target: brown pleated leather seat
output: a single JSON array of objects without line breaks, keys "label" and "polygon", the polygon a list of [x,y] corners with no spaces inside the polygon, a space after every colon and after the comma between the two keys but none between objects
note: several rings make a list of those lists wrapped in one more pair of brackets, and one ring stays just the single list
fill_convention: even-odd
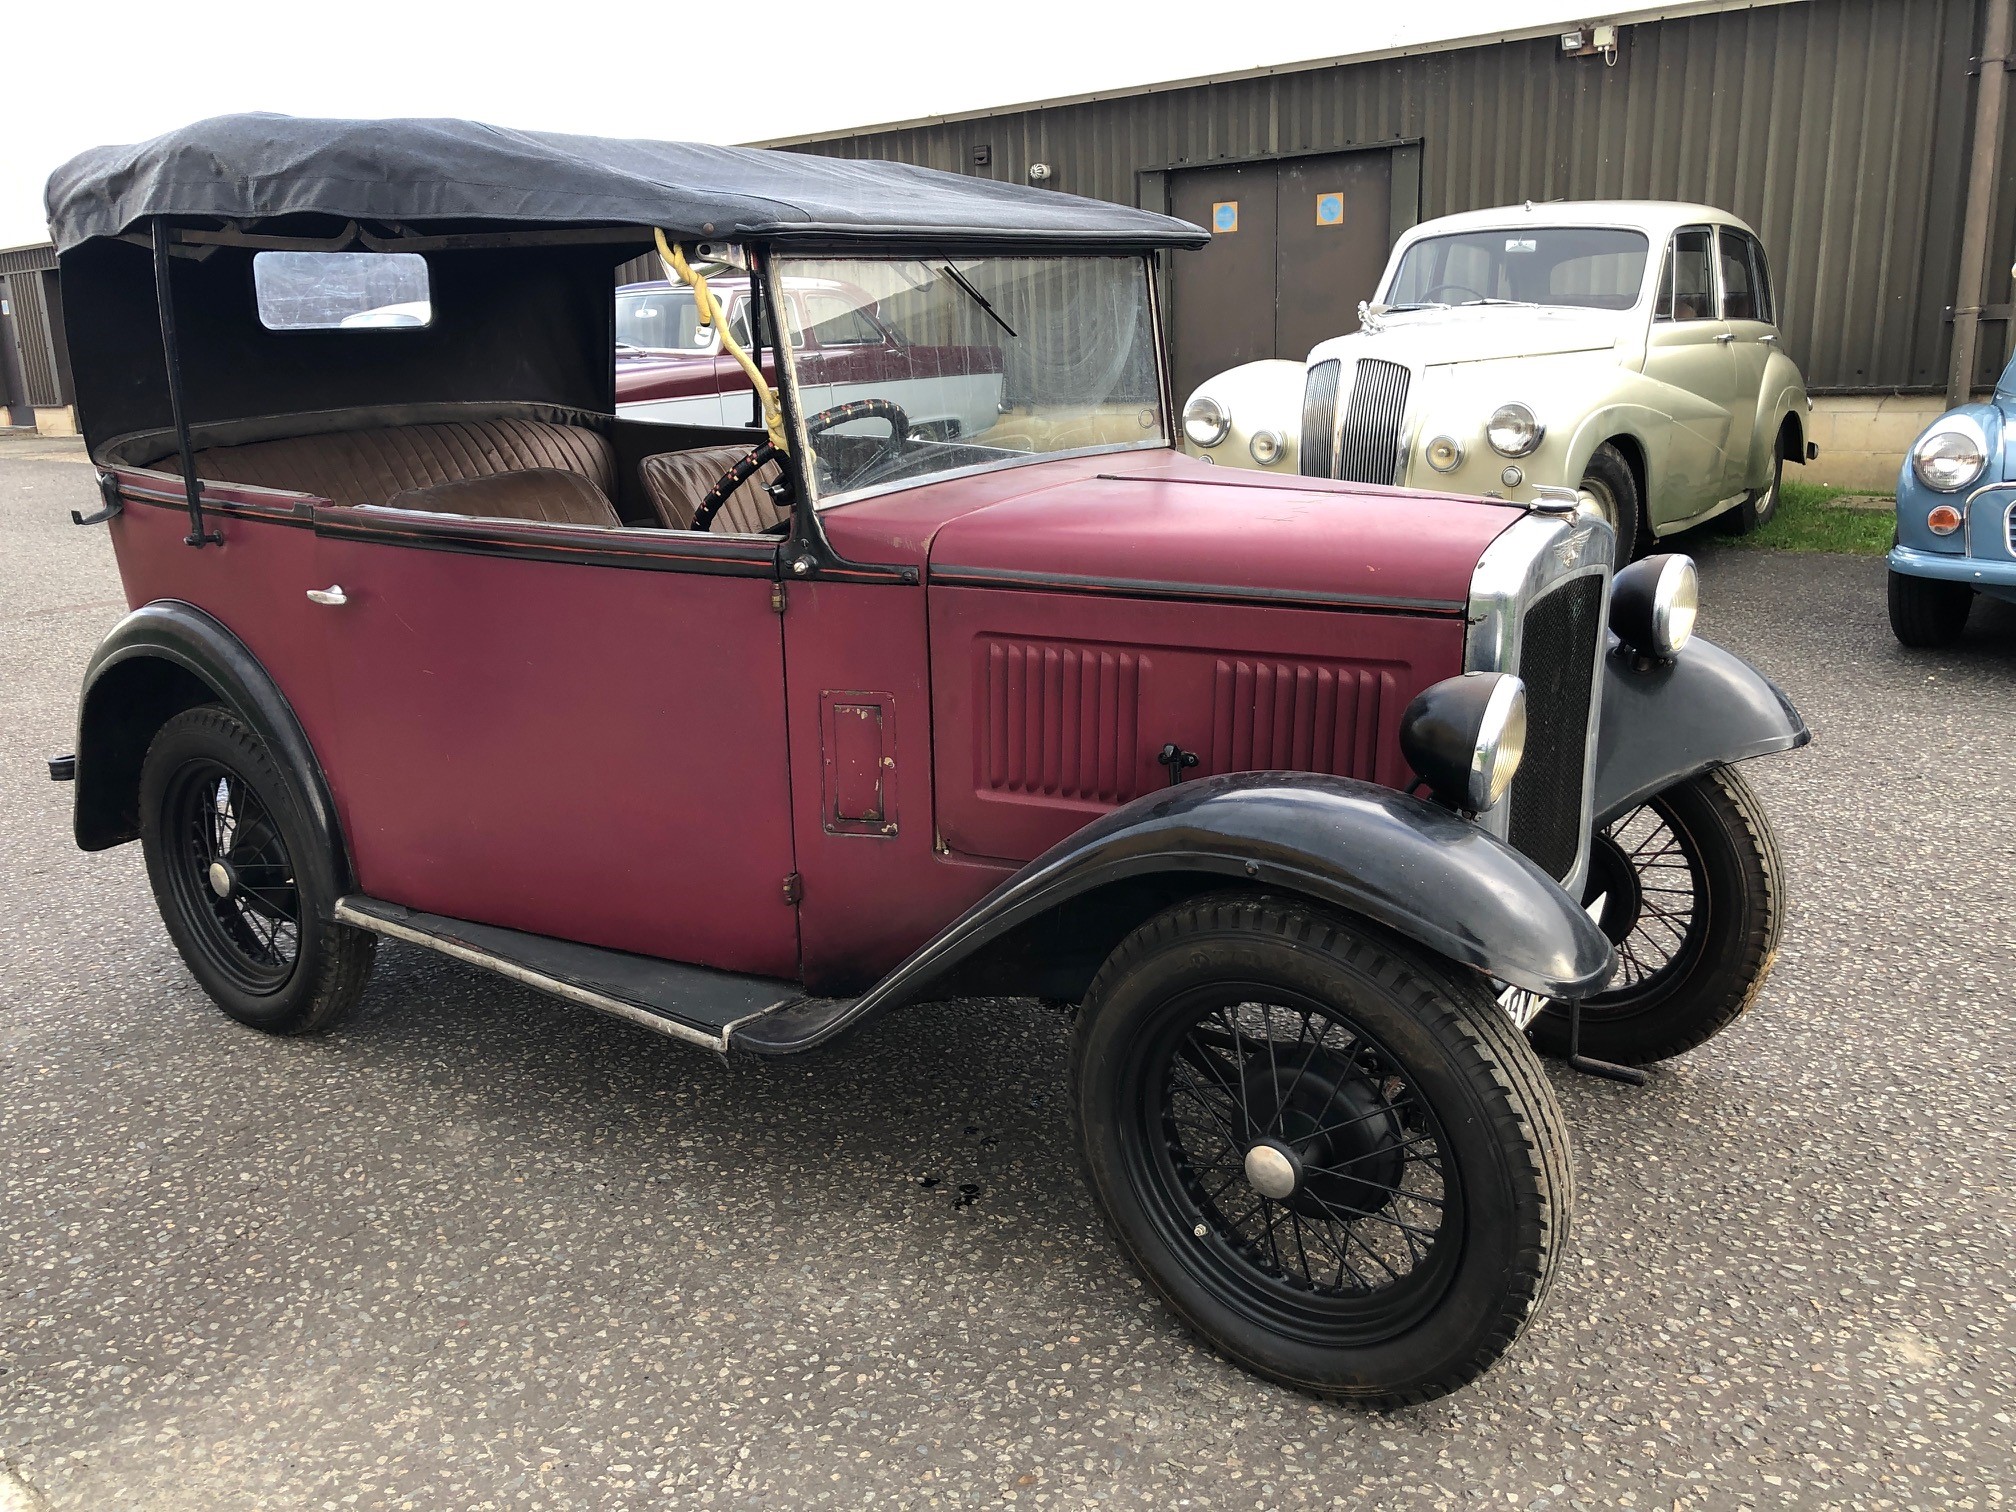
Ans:
[{"label": "brown pleated leather seat", "polygon": [[[607,497],[615,491],[615,453],[610,441],[599,433],[582,427],[531,420],[498,419],[364,429],[205,449],[194,456],[200,478],[310,493],[349,506],[386,505],[397,494],[465,480],[538,470],[577,473]],[[173,457],[151,465],[175,471]]]},{"label": "brown pleated leather seat", "polygon": [[548,467],[445,482],[395,494],[384,507],[497,519],[510,519],[611,528],[622,524],[605,492],[578,473]]},{"label": "brown pleated leather seat", "polygon": [[[700,503],[724,473],[751,450],[748,446],[730,445],[656,454],[645,458],[640,465],[640,476],[659,524],[667,530],[690,530]],[[758,534],[789,518],[789,509],[778,506],[765,489],[782,474],[777,462],[769,462],[728,497],[709,528],[714,533]]]}]

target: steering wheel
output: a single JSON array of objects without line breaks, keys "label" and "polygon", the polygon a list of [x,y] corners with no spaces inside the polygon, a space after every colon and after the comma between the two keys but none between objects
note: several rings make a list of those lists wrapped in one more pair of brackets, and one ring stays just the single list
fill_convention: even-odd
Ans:
[{"label": "steering wheel", "polygon": [[[892,401],[869,399],[849,402],[818,412],[805,421],[807,437],[816,437],[842,424],[865,419],[884,419],[891,427],[890,438],[879,449],[894,454],[909,437],[910,423],[905,411]],[[688,529],[707,532],[727,500],[764,466],[780,456],[777,446],[766,439],[727,469],[703,497]]]},{"label": "steering wheel", "polygon": [[1422,303],[1435,303],[1435,296],[1444,291],[1452,291],[1470,295],[1479,300],[1486,298],[1481,292],[1471,287],[1453,283],[1443,283],[1435,286],[1424,292],[1421,296]]}]

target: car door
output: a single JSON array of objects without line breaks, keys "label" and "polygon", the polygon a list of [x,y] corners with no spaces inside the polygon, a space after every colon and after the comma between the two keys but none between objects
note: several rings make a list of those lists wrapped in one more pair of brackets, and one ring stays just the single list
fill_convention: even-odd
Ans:
[{"label": "car door", "polygon": [[1735,393],[1735,365],[1729,328],[1720,317],[1714,230],[1706,225],[1679,228],[1668,245],[1647,342],[1645,374],[1666,388],[1654,401],[1665,404],[1669,419],[1663,463],[1654,462],[1649,513],[1656,525],[1700,514],[1724,497]]},{"label": "car door", "polygon": [[410,908],[630,952],[771,976],[797,975],[797,919],[785,881],[793,873],[780,620],[772,605],[775,541],[328,507],[318,512],[317,573],[343,601],[319,607],[336,728],[324,757],[363,893]]},{"label": "car door", "polygon": [[1735,393],[1732,408],[1732,429],[1723,495],[1746,492],[1768,480],[1752,475],[1765,371],[1777,334],[1769,305],[1769,286],[1764,274],[1762,251],[1753,237],[1737,228],[1722,225],[1717,231],[1724,320],[1731,335]]}]

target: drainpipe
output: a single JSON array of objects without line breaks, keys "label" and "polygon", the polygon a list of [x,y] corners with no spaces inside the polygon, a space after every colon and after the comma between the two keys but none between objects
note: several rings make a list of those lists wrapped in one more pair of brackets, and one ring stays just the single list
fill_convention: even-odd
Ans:
[{"label": "drainpipe", "polygon": [[1977,353],[1994,191],[1997,185],[2011,28],[2011,0],[1986,0],[1982,54],[1976,61],[1979,69],[1972,151],[1964,213],[1959,279],[1953,306],[1953,324],[1947,400],[1949,407],[1969,402]]}]

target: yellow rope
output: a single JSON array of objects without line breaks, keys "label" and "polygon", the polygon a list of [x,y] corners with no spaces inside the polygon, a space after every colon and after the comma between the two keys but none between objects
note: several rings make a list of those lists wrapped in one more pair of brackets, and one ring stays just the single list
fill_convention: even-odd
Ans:
[{"label": "yellow rope", "polygon": [[693,289],[701,320],[718,331],[724,348],[749,378],[762,406],[765,427],[771,444],[781,453],[789,450],[780,405],[773,390],[747,352],[734,338],[723,313],[704,276],[690,267],[680,246],[669,242],[663,230],[654,228],[657,248],[668,273]]}]

